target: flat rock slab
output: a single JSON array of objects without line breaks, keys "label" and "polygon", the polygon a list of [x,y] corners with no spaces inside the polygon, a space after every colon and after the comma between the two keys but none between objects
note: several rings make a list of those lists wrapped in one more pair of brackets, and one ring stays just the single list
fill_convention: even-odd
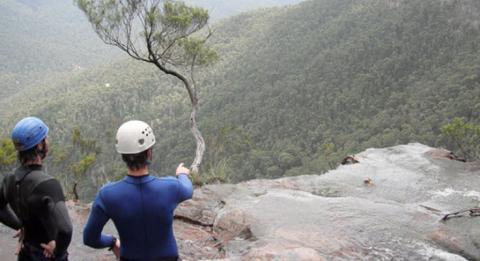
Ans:
[{"label": "flat rock slab", "polygon": [[[475,164],[459,162],[439,155],[433,148],[420,144],[410,144],[383,149],[371,149],[355,155],[360,163],[341,166],[325,174],[284,178],[273,180],[254,180],[234,185],[211,185],[195,190],[193,199],[181,204],[175,213],[174,229],[182,258],[186,260],[391,260],[480,260],[480,218],[466,216],[440,222],[446,213],[479,205],[480,201],[480,170]],[[114,260],[113,255],[105,250],[94,250],[81,245],[81,234],[90,209],[89,205],[68,203],[75,230],[73,242],[70,248],[71,260]],[[11,238],[14,232],[0,226],[0,253],[3,261],[15,260],[13,254],[15,243]],[[115,233],[115,228],[109,223],[105,229],[110,233]]]}]

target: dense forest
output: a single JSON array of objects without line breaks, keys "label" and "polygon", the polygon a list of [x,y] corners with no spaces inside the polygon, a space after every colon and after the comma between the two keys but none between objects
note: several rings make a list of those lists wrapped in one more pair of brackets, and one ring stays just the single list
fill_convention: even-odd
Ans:
[{"label": "dense forest", "polygon": [[[265,9],[241,14],[215,23],[211,43],[222,57],[216,64],[199,72],[201,107],[199,123],[207,141],[207,154],[199,182],[235,182],[256,178],[271,178],[324,172],[337,164],[343,156],[369,148],[414,142],[461,151],[453,140],[447,136],[449,128],[441,128],[456,118],[465,123],[480,124],[480,21],[478,17],[480,2],[473,0],[414,0],[410,1],[350,0],[309,0],[294,6]],[[148,65],[132,61],[126,57],[119,62],[89,68],[64,75],[52,74],[31,88],[20,90],[0,103],[2,111],[1,133],[5,139],[15,121],[29,114],[40,116],[50,125],[53,148],[48,166],[51,173],[61,176],[68,191],[78,182],[81,197],[88,197],[103,183],[117,178],[124,174],[123,164],[113,148],[115,130],[124,120],[139,119],[151,124],[157,135],[153,168],[160,175],[170,175],[179,161],[191,161],[195,146],[188,127],[189,106],[183,89],[174,79],[161,75]]]},{"label": "dense forest", "polygon": [[[82,70],[100,64],[108,64],[121,58],[119,51],[112,47],[106,45],[96,36],[86,18],[78,8],[74,6],[73,1],[44,0],[40,1],[34,0],[2,0],[0,4],[0,32],[2,36],[0,43],[0,100],[7,98],[21,89],[35,86],[35,83],[44,78],[61,77],[61,75]],[[186,3],[210,8],[213,21],[247,10],[260,7],[290,4],[300,2],[300,0],[285,0],[277,1],[269,0],[229,1],[207,0],[190,0]]]},{"label": "dense forest", "polygon": [[247,11],[254,8],[262,8],[276,6],[282,6],[295,4],[300,2],[304,0],[236,0],[238,1],[232,0],[188,0],[184,1],[188,4],[203,7],[209,10],[213,21],[224,18],[243,12]]}]

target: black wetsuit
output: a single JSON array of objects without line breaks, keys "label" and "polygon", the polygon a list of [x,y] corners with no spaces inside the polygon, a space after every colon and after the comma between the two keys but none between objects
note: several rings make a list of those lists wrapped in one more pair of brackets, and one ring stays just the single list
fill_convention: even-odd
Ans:
[{"label": "black wetsuit", "polygon": [[41,251],[40,244],[56,240],[56,256],[64,261],[72,235],[72,226],[65,203],[65,198],[61,187],[58,181],[44,172],[41,165],[31,165],[29,166],[22,166],[17,169],[14,174],[7,175],[4,179],[0,188],[0,222],[14,229],[24,228],[24,248],[20,254],[19,260],[30,260],[28,252]]}]

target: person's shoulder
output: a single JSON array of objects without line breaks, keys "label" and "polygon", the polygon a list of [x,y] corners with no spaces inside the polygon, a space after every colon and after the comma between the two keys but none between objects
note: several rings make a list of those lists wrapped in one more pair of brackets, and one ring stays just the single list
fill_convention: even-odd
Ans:
[{"label": "person's shoulder", "polygon": [[122,180],[118,180],[120,181],[112,181],[105,184],[100,188],[100,192],[104,191],[108,191],[113,190],[120,186],[122,184]]},{"label": "person's shoulder", "polygon": [[116,198],[117,192],[122,190],[121,186],[122,182],[122,180],[118,181],[109,182],[105,184],[100,188],[98,192],[97,197],[103,201],[114,198]]},{"label": "person's shoulder", "polygon": [[154,178],[160,181],[170,182],[173,181],[177,181],[177,178],[172,176],[166,176],[162,177],[156,177]]},{"label": "person's shoulder", "polygon": [[34,179],[40,182],[53,179],[53,180],[57,180],[55,178],[46,171],[43,169],[36,169],[34,170],[33,170],[28,174],[26,178],[33,179]]},{"label": "person's shoulder", "polygon": [[26,187],[31,189],[30,195],[35,195],[48,196],[52,198],[56,202],[60,201],[64,201],[65,199],[62,187],[59,181],[55,178],[51,176],[44,172],[41,172],[32,174],[32,179],[26,182]]},{"label": "person's shoulder", "polygon": [[26,177],[24,182],[27,184],[31,184],[33,187],[44,186],[46,185],[44,184],[49,184],[49,186],[61,186],[59,181],[54,177],[48,174],[45,170],[41,169],[37,169],[39,170],[34,170]]},{"label": "person's shoulder", "polygon": [[165,176],[163,177],[155,177],[156,181],[159,182],[167,184],[170,183],[175,184],[179,183],[179,181],[176,177],[170,176]]},{"label": "person's shoulder", "polygon": [[177,186],[179,185],[179,181],[176,177],[170,176],[166,176],[162,177],[155,177],[154,181],[159,185],[165,187]]}]

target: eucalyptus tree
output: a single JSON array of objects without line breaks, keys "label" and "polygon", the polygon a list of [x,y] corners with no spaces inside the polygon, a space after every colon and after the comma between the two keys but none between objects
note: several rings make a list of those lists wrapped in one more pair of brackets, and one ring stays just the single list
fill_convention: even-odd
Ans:
[{"label": "eucalyptus tree", "polygon": [[192,109],[190,116],[191,130],[196,141],[196,151],[194,160],[191,167],[194,172],[198,172],[200,167],[205,149],[205,143],[197,124],[196,116],[199,104],[198,89],[195,79],[195,67],[212,64],[218,57],[216,52],[205,44],[212,33],[208,26],[209,14],[207,10],[197,7],[191,7],[180,1],[166,0],[75,0],[76,4],[86,15],[99,37],[107,44],[118,47],[134,59],[151,64],[164,73],[174,77],[182,82],[188,94]]}]

